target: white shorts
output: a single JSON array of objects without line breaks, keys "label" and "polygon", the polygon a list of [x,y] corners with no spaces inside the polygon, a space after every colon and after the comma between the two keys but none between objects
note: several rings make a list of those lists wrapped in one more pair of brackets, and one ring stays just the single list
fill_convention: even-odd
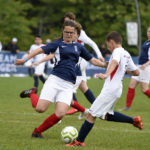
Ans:
[{"label": "white shorts", "polygon": [[50,75],[48,79],[46,81],[41,92],[40,97],[40,98],[38,99],[47,100],[54,103],[61,102],[65,103],[70,106],[72,100],[73,92],[73,88],[74,84],[70,82],[64,80],[54,75]]},{"label": "white shorts", "polygon": [[139,65],[138,68],[140,72],[140,75],[138,76],[133,76],[131,77],[139,82],[148,83],[149,85],[150,79],[150,65],[148,66],[143,70],[139,67],[142,65]]},{"label": "white shorts", "polygon": [[46,62],[42,63],[37,66],[35,66],[35,70],[34,74],[38,75],[42,75],[44,73],[45,63]]},{"label": "white shorts", "polygon": [[80,63],[80,66],[82,75],[82,79],[83,81],[87,81],[86,74],[87,61],[84,59],[82,59]]},{"label": "white shorts", "polygon": [[74,85],[73,89],[73,93],[77,93],[76,92],[82,81],[83,79],[84,81],[84,77],[82,76],[77,76],[75,85]]},{"label": "white shorts", "polygon": [[114,113],[113,108],[114,110],[114,106],[117,101],[119,97],[115,96],[117,95],[113,96],[112,94],[108,95],[107,91],[105,94],[104,92],[100,94],[96,99],[92,105],[89,111],[89,112],[93,117],[97,117],[103,119],[105,119],[105,115],[108,113],[113,115]]}]

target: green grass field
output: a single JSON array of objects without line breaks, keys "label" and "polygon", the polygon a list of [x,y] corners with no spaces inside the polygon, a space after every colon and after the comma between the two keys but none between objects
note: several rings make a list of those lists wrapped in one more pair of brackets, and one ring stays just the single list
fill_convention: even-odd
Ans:
[{"label": "green grass field", "polygon": [[[42,134],[48,138],[47,140],[37,139],[32,139],[31,134],[35,127],[39,126],[46,118],[54,112],[55,105],[51,105],[48,110],[48,111],[42,114],[39,114],[33,110],[29,99],[21,99],[18,94],[23,90],[32,87],[33,83],[33,79],[29,77],[21,78],[9,77],[11,78],[0,78],[0,150],[67,150],[71,149],[102,150],[150,150],[150,143],[149,139],[150,135],[150,110],[149,112],[150,104],[150,100],[146,96],[142,94],[140,90],[140,86],[137,87],[135,99],[131,110],[127,112],[122,112],[127,115],[134,116],[141,115],[144,125],[144,129],[141,131],[130,124],[109,122],[98,119],[97,120],[94,127],[92,131],[86,139],[86,147],[82,148],[81,147],[71,148],[66,148],[60,138],[60,133],[63,128],[70,125],[75,126],[79,130],[84,120],[79,121],[77,118],[79,114],[79,112],[71,116],[65,116],[63,119],[61,124],[57,124],[52,128]],[[92,79],[87,82],[90,88],[96,96],[99,94],[101,89],[103,85],[103,81],[96,79]],[[114,110],[124,107],[126,94],[129,82],[129,79],[124,79],[124,87],[122,96],[119,100]],[[82,93],[78,90],[77,97],[80,103],[84,106],[88,108],[90,105]],[[42,87],[42,83],[40,83],[39,91]],[[38,91],[38,95],[41,93]]]}]

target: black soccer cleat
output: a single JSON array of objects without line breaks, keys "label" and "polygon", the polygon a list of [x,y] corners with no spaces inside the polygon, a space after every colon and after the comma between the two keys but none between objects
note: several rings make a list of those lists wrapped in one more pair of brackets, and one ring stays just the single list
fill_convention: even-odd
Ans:
[{"label": "black soccer cleat", "polygon": [[36,127],[32,134],[32,137],[35,138],[40,138],[45,139],[45,137],[40,133],[38,133]]},{"label": "black soccer cleat", "polygon": [[20,94],[20,97],[23,98],[30,97],[30,94],[33,93],[37,93],[37,89],[35,88],[30,88],[32,89],[22,91]]}]

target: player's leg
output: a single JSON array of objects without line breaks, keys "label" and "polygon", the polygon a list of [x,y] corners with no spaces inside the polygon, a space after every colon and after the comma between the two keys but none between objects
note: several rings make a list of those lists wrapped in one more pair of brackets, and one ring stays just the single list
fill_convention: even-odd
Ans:
[{"label": "player's leg", "polygon": [[126,97],[126,107],[125,107],[121,109],[120,110],[120,111],[124,111],[129,110],[132,104],[135,94],[135,89],[139,82],[138,83],[137,77],[132,77],[130,80],[130,81],[127,94]]},{"label": "player's leg", "polygon": [[30,88],[32,89],[22,91],[20,94],[20,97],[23,98],[28,98],[26,97],[30,98],[31,103],[33,108],[35,108],[38,102],[39,98],[36,93],[37,93],[37,89],[35,88]]},{"label": "player's leg", "polygon": [[92,92],[88,87],[86,81],[82,81],[79,87],[80,89],[83,93],[87,99],[91,104],[94,102],[95,98],[94,94]]},{"label": "player's leg", "polygon": [[146,83],[141,82],[140,84],[142,92],[147,96],[150,98],[150,92],[149,85],[150,84]]},{"label": "player's leg", "polygon": [[38,88],[39,83],[38,79],[38,75],[34,74],[33,79],[34,77],[34,88]]},{"label": "player's leg", "polygon": [[81,82],[79,87],[80,89],[83,93],[87,99],[91,104],[94,102],[95,98],[94,94],[92,92],[88,87],[87,84],[86,69],[87,65],[87,61],[86,61],[83,59],[82,58],[80,65],[81,70],[82,74],[82,82]]},{"label": "player's leg", "polygon": [[[77,111],[79,110],[74,107],[73,107],[65,114],[67,115],[71,115],[77,112],[79,112]],[[77,99],[74,92],[73,95],[73,101],[76,101],[77,103]]]},{"label": "player's leg", "polygon": [[46,111],[51,103],[50,101],[42,99],[39,99],[37,104],[35,108],[36,111],[40,113],[42,113]]},{"label": "player's leg", "polygon": [[141,89],[144,94],[150,98],[150,91],[149,87],[150,75],[150,66],[148,66],[143,70],[141,70],[140,74],[141,72],[140,77],[140,83]]},{"label": "player's leg", "polygon": [[[73,88],[73,101],[76,101],[77,102],[77,99],[76,97],[75,94],[77,92],[77,90],[82,80],[82,76],[77,76],[77,78],[76,78],[76,82]],[[71,109],[66,113],[67,115],[71,115],[75,113],[78,112],[78,109],[75,109],[76,106],[71,108]],[[74,104],[79,104],[74,102]],[[80,109],[80,108],[79,109]]]},{"label": "player's leg", "polygon": [[45,83],[46,79],[42,76],[44,75],[40,75],[39,78],[42,82],[43,83]]},{"label": "player's leg", "polygon": [[[47,118],[40,126],[33,131],[32,136],[35,137],[40,137],[41,139],[41,136],[37,136],[37,135],[41,135],[41,133],[50,128],[54,125],[61,120],[66,113],[71,103],[72,97],[72,92],[73,84],[63,80],[55,76],[51,75],[45,83],[40,96],[40,99],[46,99],[51,102],[54,102],[56,99],[56,108],[55,113],[54,113]],[[47,109],[49,107],[45,107],[44,103],[42,106]],[[38,109],[38,104],[37,107],[36,109]],[[40,106],[40,102],[39,100],[39,104]]]},{"label": "player's leg", "polygon": [[[56,104],[56,108],[55,113],[54,113],[47,118],[46,119],[39,127],[35,128],[35,129],[32,134],[32,137],[41,138],[43,138],[42,134],[40,134],[53,126],[59,122],[63,117],[66,113],[68,109],[69,105],[66,104],[61,102],[57,102]],[[45,105],[41,105],[44,106],[45,108]],[[39,110],[41,110],[40,108]]]},{"label": "player's leg", "polygon": [[94,125],[94,123],[96,119],[97,118],[93,117],[89,112],[86,119],[87,120],[85,120],[80,129],[79,134],[76,140],[66,145],[66,147],[73,147],[80,146],[84,147],[85,145],[84,140],[85,142],[85,139],[88,135],[89,133],[92,129]]},{"label": "player's leg", "polygon": [[118,122],[127,123],[133,124],[133,125],[141,130],[143,129],[143,124],[141,120],[141,117],[139,116],[135,117],[131,117],[118,112],[114,112],[114,114],[111,114],[107,113],[105,119],[105,120],[110,121]]}]

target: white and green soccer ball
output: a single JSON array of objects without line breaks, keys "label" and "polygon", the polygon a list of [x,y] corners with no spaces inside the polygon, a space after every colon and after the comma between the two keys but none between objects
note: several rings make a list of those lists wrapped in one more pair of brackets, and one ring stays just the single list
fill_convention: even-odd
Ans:
[{"label": "white and green soccer ball", "polygon": [[69,126],[65,127],[63,130],[62,128],[61,135],[62,141],[66,143],[69,143],[73,141],[77,138],[78,134],[78,132],[76,128],[72,126]]}]

